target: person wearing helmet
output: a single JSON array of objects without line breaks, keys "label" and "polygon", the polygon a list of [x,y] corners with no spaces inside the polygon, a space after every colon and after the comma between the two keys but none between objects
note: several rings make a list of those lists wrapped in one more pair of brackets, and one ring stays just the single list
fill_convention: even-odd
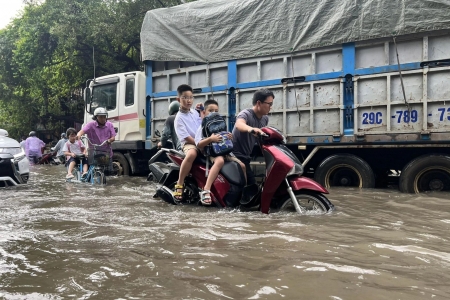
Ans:
[{"label": "person wearing helmet", "polygon": [[28,138],[26,139],[25,144],[25,153],[31,163],[32,161],[35,165],[36,164],[42,156],[42,153],[45,146],[45,143],[37,137],[36,138],[36,133],[35,131],[31,131]]},{"label": "person wearing helmet", "polygon": [[106,141],[108,143],[99,150],[110,152],[111,159],[113,155],[112,149],[110,143],[114,142],[116,134],[113,124],[107,120],[108,113],[104,107],[99,107],[95,109],[93,116],[93,121],[88,123],[79,131],[77,135],[77,139],[79,139],[86,133],[91,143],[99,145]]},{"label": "person wearing helmet", "polygon": [[169,104],[168,110],[169,116],[166,120],[164,126],[161,138],[161,140],[158,144],[158,148],[165,147],[166,147],[168,141],[171,140],[172,144],[172,148],[177,150],[181,149],[181,146],[175,131],[174,125],[174,121],[177,113],[178,113],[180,104],[178,101],[174,101]]},{"label": "person wearing helmet", "polygon": [[67,143],[68,139],[66,137],[66,133],[62,133],[61,136],[61,138],[55,146],[56,147],[51,148],[51,151],[55,152],[56,150],[57,154],[56,155],[61,162],[62,164],[65,160],[65,156],[63,150],[63,146]]}]

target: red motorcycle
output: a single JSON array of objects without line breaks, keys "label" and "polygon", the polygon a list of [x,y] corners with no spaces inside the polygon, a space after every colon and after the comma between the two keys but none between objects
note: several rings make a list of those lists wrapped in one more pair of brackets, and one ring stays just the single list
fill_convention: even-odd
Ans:
[{"label": "red motorcycle", "polygon": [[49,152],[45,154],[39,159],[38,160],[36,164],[41,165],[45,165],[49,164],[54,165],[58,165],[62,163],[56,155],[57,153],[56,151],[54,152]]},{"label": "red motorcycle", "polygon": [[[326,213],[334,209],[334,205],[323,195],[329,192],[318,183],[309,178],[301,176],[303,172],[303,166],[293,152],[285,146],[285,137],[278,129],[271,127],[262,128],[264,135],[259,136],[259,144],[265,159],[266,166],[265,179],[258,185],[245,186],[245,178],[242,170],[236,162],[226,162],[211,188],[211,197],[214,204],[219,207],[258,207],[262,213],[269,213],[270,208],[294,210],[301,214],[310,213]],[[190,175],[186,179],[183,194],[183,198],[180,202],[171,195],[178,178],[179,169],[185,154],[172,149],[162,149],[149,160],[150,173],[149,178],[163,186],[157,187],[157,195],[167,202],[174,204],[200,204],[199,190],[206,184],[205,170],[206,158],[197,158],[192,167]],[[168,164],[155,161],[163,152],[173,162]]]}]

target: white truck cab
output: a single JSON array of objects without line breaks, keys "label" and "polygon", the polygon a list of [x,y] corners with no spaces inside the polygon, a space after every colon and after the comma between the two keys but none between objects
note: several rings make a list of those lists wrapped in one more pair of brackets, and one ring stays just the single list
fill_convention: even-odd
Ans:
[{"label": "white truck cab", "polygon": [[117,133],[115,141],[112,145],[114,153],[113,161],[118,168],[120,174],[127,175],[139,172],[140,159],[145,169],[148,158],[141,158],[144,150],[146,129],[145,126],[145,77],[144,72],[127,72],[105,76],[88,81],[84,94],[85,98],[85,108],[84,125],[92,120],[94,110],[98,107],[104,107],[108,113],[108,119],[114,126]]}]

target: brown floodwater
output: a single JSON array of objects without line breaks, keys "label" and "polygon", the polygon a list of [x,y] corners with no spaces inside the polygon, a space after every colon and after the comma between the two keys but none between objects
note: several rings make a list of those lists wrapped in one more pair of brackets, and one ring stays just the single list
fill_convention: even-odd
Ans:
[{"label": "brown floodwater", "polygon": [[265,215],[260,213],[189,206],[173,206],[152,198],[156,187],[141,177],[108,178],[108,184],[102,187],[85,184],[64,183],[64,166],[37,166],[32,169],[30,182],[25,186],[0,189],[0,298],[5,299],[331,299],[335,300],[368,299],[450,299],[450,195],[443,193],[420,195],[401,194],[394,189],[382,190],[331,189],[329,198],[337,208],[334,212],[321,216],[303,216],[288,211]]}]

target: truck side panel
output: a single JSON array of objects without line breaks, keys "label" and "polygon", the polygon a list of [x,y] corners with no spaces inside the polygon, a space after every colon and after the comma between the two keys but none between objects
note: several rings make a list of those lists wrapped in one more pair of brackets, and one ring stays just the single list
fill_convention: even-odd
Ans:
[{"label": "truck side panel", "polygon": [[[324,144],[328,143],[419,142],[441,142],[450,140],[447,133],[450,126],[450,108],[449,67],[445,66],[437,68],[419,67],[422,61],[450,58],[450,36],[448,32],[430,32],[426,34],[397,37],[396,44],[390,39],[352,43],[269,57],[240,59],[236,61],[200,65],[155,72],[152,73],[152,106],[155,110],[152,121],[153,128],[161,131],[165,119],[168,103],[175,100],[178,84],[187,83],[203,91],[195,98],[202,102],[211,95],[219,99],[222,114],[226,115],[231,126],[238,111],[252,106],[251,101],[254,91],[263,87],[271,89],[275,95],[275,102],[270,115],[270,124],[282,130],[287,136],[290,143]],[[406,103],[403,97],[396,52],[398,51],[405,89]],[[305,76],[305,80],[292,83],[281,83],[282,78]]]}]

